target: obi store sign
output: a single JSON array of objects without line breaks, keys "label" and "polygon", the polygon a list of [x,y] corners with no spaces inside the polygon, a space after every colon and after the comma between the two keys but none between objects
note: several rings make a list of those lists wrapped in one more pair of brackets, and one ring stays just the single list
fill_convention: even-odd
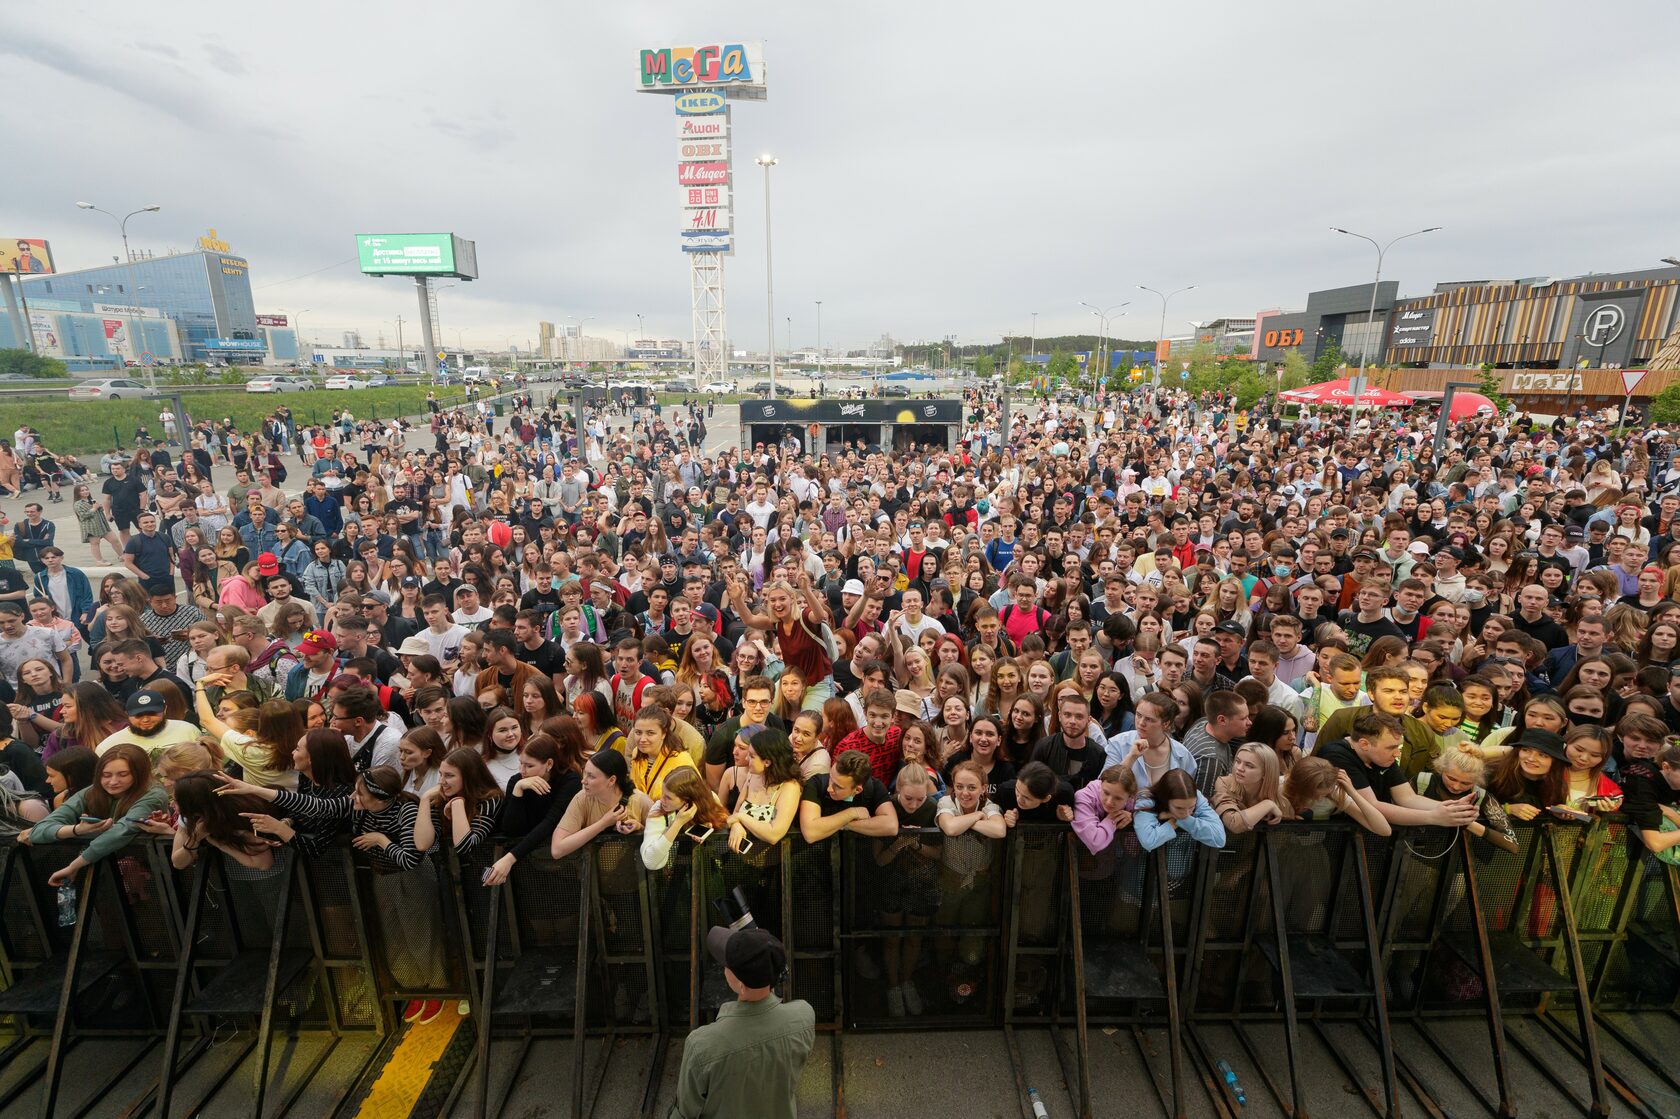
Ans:
[{"label": "obi store sign", "polygon": [[640,87],[646,89],[663,86],[726,86],[763,88],[765,83],[761,44],[715,44],[695,47],[688,46],[647,49],[640,51]]}]

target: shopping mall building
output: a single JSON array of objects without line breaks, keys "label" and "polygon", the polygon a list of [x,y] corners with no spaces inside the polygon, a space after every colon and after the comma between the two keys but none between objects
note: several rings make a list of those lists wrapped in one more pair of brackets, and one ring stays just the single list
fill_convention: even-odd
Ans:
[{"label": "shopping mall building", "polygon": [[[299,358],[295,330],[288,326],[258,323],[246,259],[227,252],[202,248],[194,251],[78,270],[23,277],[23,295],[37,353],[63,359],[75,369],[141,361],[146,353],[158,364],[223,361],[240,364],[286,363]],[[8,315],[0,315],[0,347],[24,347]]]},{"label": "shopping mall building", "polygon": [[1620,402],[1631,380],[1636,404],[1680,378],[1680,371],[1666,368],[1623,380],[1620,370],[1649,367],[1666,340],[1680,331],[1680,266],[1628,272],[1440,283],[1426,296],[1400,298],[1392,281],[1378,285],[1374,319],[1370,321],[1371,284],[1311,293],[1304,312],[1265,311],[1258,314],[1252,356],[1259,361],[1280,361],[1293,348],[1309,360],[1333,337],[1352,362],[1366,349],[1381,384],[1395,390],[1438,388],[1448,380],[1476,380],[1483,365],[1492,365],[1501,379],[1500,391],[1524,407],[1543,409],[1561,399],[1569,406],[1601,407]]}]

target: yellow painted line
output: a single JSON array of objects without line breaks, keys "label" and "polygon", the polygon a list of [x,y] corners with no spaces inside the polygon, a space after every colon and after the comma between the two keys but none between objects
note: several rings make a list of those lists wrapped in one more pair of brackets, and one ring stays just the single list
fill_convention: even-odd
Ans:
[{"label": "yellow painted line", "polygon": [[372,1087],[357,1114],[365,1119],[408,1119],[431,1077],[432,1070],[458,1028],[471,1028],[472,1019],[457,1014],[454,1000],[445,1000],[443,1012],[429,1023],[408,1025],[400,1042]]}]

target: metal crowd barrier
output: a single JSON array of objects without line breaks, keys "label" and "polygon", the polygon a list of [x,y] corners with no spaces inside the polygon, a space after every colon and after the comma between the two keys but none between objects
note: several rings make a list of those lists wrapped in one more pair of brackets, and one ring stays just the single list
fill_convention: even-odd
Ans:
[{"label": "metal crowd barrier", "polygon": [[[916,828],[893,840],[848,836],[813,847],[796,836],[740,858],[720,836],[678,845],[665,869],[646,870],[635,837],[609,836],[569,859],[524,858],[503,887],[482,883],[495,849],[389,874],[345,846],[314,859],[281,849],[272,870],[253,872],[210,853],[187,873],[170,868],[167,842],[147,838],[82,872],[71,912],[46,880],[77,848],[0,846],[0,1011],[16,1028],[0,1062],[35,1060],[0,1096],[1,1109],[39,1082],[44,1116],[60,1114],[66,1053],[93,1038],[140,1038],[149,1044],[110,1068],[94,1099],[149,1061],[157,1074],[124,1114],[195,1114],[248,1062],[253,1116],[289,1109],[346,1036],[378,1037],[356,1079],[375,1072],[397,1037],[396,1008],[409,999],[463,1000],[473,1016],[438,1106],[500,1117],[537,1041],[558,1039],[570,1072],[569,1114],[592,1114],[621,1037],[651,1041],[642,1112],[650,1115],[672,1037],[711,1020],[730,994],[702,942],[726,894],[740,897],[789,950],[783,995],[809,1000],[831,1044],[835,1113],[845,1114],[843,1034],[863,1030],[1001,1028],[1027,1115],[1018,1028],[1048,1030],[1076,1113],[1093,1116],[1092,1043],[1134,1047],[1164,1116],[1186,1116],[1197,1080],[1218,1115],[1242,1113],[1230,1060],[1242,1060],[1285,1115],[1338,1114],[1342,1087],[1311,1083],[1302,1070],[1307,1035],[1334,1058],[1374,1116],[1398,1116],[1406,1091],[1437,1116],[1438,1069],[1423,1069],[1396,1039],[1415,1037],[1493,1116],[1515,1115],[1513,1049],[1587,1115],[1607,1115],[1617,1099],[1640,1115],[1665,1113],[1646,1093],[1680,1093],[1680,1081],[1649,1043],[1648,1014],[1680,1026],[1680,879],[1632,842],[1623,820],[1519,825],[1519,852],[1509,855],[1463,832],[1413,827],[1379,839],[1341,822],[1263,827],[1215,851],[1182,838],[1146,854],[1128,832],[1106,853],[1090,855],[1065,827],[1019,827],[1004,841]],[[228,1020],[251,1023],[233,1060],[183,1102],[179,1086]],[[306,1032],[328,1039],[271,1109],[275,1039]],[[1479,1021],[1488,1041],[1485,1055],[1441,1036],[1447,1018]],[[886,995],[904,982],[918,993],[908,1011]],[[1542,1037],[1575,1057],[1574,1068],[1541,1051]]]}]

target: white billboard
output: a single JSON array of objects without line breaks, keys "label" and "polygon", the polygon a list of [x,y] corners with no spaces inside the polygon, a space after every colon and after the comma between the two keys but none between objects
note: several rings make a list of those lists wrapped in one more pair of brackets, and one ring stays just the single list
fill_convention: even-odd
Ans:
[{"label": "white billboard", "polygon": [[709,208],[687,209],[683,211],[683,231],[718,232],[731,230],[731,211],[726,208]]},{"label": "white billboard", "polygon": [[62,357],[64,353],[61,340],[58,333],[57,316],[46,312],[30,310],[30,326],[36,353],[43,356]]},{"label": "white billboard", "polygon": [[678,116],[676,122],[678,126],[677,133],[679,140],[701,140],[726,138],[729,133],[729,115],[725,113],[715,113],[703,116]]},{"label": "white billboard", "polygon": [[677,141],[677,155],[680,162],[728,160],[730,156],[729,142],[725,139],[696,140],[688,139]]},{"label": "white billboard", "polygon": [[701,208],[731,208],[731,191],[727,185],[680,187],[681,203],[684,209]]}]

